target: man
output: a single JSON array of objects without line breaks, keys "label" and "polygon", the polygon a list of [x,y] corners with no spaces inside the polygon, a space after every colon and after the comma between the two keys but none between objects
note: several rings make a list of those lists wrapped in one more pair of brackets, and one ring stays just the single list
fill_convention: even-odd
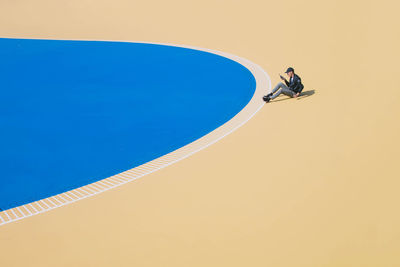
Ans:
[{"label": "man", "polygon": [[289,76],[289,81],[287,81],[284,77],[280,76],[280,78],[286,83],[278,83],[271,93],[263,97],[263,100],[268,103],[269,101],[274,99],[280,95],[281,94],[283,94],[293,98],[295,98],[299,96],[304,87],[302,83],[301,84],[301,79],[298,75],[294,73],[294,69],[290,66],[285,73]]}]

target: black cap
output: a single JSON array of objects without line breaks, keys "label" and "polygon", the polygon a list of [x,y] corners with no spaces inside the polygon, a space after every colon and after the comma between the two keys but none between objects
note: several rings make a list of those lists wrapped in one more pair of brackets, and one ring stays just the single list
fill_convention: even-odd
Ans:
[{"label": "black cap", "polygon": [[291,67],[289,67],[286,71],[285,73],[292,72],[294,72],[294,69]]}]

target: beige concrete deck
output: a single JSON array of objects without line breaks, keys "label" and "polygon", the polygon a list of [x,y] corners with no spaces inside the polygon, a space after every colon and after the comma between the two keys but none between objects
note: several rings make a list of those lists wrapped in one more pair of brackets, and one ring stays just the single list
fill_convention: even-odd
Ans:
[{"label": "beige concrete deck", "polygon": [[260,112],[241,128],[208,148],[186,159],[141,179],[101,194],[49,212],[0,227],[0,266],[286,266],[400,266],[400,234],[399,196],[400,100],[398,60],[400,43],[398,1],[250,1],[155,1],[21,0],[0,2],[0,37],[125,40],[182,44],[220,50],[246,58],[260,65],[270,74],[274,85],[287,66],[292,65],[304,80],[305,90],[315,94],[299,99],[280,99],[264,106]]}]

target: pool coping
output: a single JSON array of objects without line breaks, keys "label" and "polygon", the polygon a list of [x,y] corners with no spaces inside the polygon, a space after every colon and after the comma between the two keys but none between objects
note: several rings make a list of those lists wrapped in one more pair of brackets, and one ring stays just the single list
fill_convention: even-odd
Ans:
[{"label": "pool coping", "polygon": [[258,65],[248,60],[235,55],[215,50],[185,45],[179,45],[167,43],[154,43],[110,40],[78,40],[80,41],[94,41],[117,42],[138,43],[170,46],[198,50],[221,56],[232,60],[247,68],[252,74],[256,81],[256,89],[249,103],[238,113],[230,120],[211,132],[204,136],[174,151],[141,165],[131,169],[98,181],[72,190],[16,207],[5,210],[0,212],[0,226],[52,210],[98,194],[132,181],[136,180],[146,175],[166,167],[184,159],[208,147],[236,130],[242,126],[254,116],[261,108],[264,104],[262,98],[263,94],[269,92],[271,88],[271,81],[269,75]]}]

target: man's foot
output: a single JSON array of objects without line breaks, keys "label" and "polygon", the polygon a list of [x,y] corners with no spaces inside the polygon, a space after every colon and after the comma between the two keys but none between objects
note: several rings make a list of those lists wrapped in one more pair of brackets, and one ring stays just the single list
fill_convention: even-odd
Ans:
[{"label": "man's foot", "polygon": [[263,97],[263,99],[266,103],[270,102],[271,99],[269,95],[267,95]]}]

